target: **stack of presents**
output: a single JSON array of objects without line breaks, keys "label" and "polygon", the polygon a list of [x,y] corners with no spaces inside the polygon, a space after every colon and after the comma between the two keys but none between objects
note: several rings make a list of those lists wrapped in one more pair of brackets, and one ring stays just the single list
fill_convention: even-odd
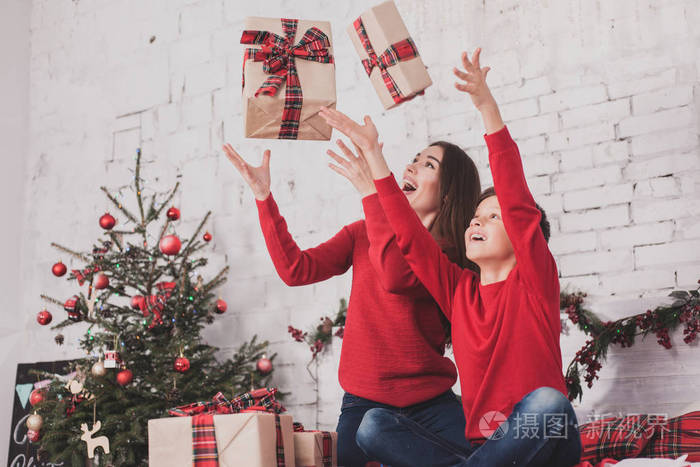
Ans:
[{"label": "stack of presents", "polygon": [[262,388],[246,393],[231,400],[226,399],[221,393],[216,394],[211,401],[198,402],[169,410],[170,418],[152,419],[148,425],[149,447],[149,465],[153,467],[165,467],[192,466],[199,467],[242,466],[259,467],[276,466],[333,467],[337,465],[337,436],[335,432],[307,431],[299,424],[293,422],[292,416],[284,414],[285,408],[274,398],[277,390],[273,388]]}]

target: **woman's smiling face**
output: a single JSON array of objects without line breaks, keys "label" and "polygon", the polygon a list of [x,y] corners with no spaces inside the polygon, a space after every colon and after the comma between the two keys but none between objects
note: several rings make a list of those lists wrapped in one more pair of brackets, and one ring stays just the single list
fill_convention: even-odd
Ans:
[{"label": "woman's smiling face", "polygon": [[429,146],[416,155],[410,164],[407,165],[404,171],[401,187],[407,198],[411,206],[420,216],[437,213],[441,205],[440,198],[440,166],[443,156],[443,149],[439,146]]}]

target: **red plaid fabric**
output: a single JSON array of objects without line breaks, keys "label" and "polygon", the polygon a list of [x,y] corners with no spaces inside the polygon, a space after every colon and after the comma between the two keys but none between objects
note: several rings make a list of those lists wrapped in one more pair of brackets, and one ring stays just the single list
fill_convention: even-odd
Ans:
[{"label": "red plaid fabric", "polygon": [[329,432],[322,432],[322,459],[323,467],[332,467],[332,438]]},{"label": "red plaid fabric", "polygon": [[294,44],[298,21],[297,19],[281,19],[285,37],[266,31],[243,30],[241,44],[260,44],[262,48],[250,48],[245,51],[243,66],[245,70],[245,62],[250,59],[263,62],[263,70],[270,75],[255,93],[256,98],[259,94],[275,96],[282,84],[286,82],[285,103],[278,139],[297,139],[303,99],[303,94],[295,62],[296,58],[324,63],[334,63],[333,58],[328,49],[330,42],[329,38],[319,29],[315,27],[308,29],[298,44]]},{"label": "red plaid fabric", "polygon": [[176,282],[161,282],[156,284],[159,293],[147,296],[144,300],[139,303],[139,307],[144,317],[149,316],[152,312],[153,318],[149,325],[149,329],[154,327],[163,323],[162,316],[162,311],[166,302],[171,295],[176,286]]},{"label": "red plaid fabric", "polygon": [[606,458],[620,459],[636,457],[640,454],[653,435],[654,431],[654,426],[650,424],[648,415],[631,415],[626,417],[618,418],[613,417],[595,421],[579,426],[582,448],[581,462],[597,463]]},{"label": "red plaid fabric", "polygon": [[80,286],[82,286],[90,274],[100,271],[100,266],[96,266],[92,268],[88,267],[81,271],[76,269],[71,270],[71,274],[76,278]]},{"label": "red plaid fabric", "polygon": [[263,411],[278,414],[287,410],[279,403],[275,400],[276,388],[260,388],[239,396],[230,401],[220,392],[215,395],[211,401],[197,402],[167,410],[171,416],[191,416],[203,413],[216,414],[226,414],[239,413],[249,411]]},{"label": "red plaid fabric", "polygon": [[372,46],[361,18],[358,18],[353,25],[363,46],[369,57],[368,59],[363,59],[362,63],[368,76],[370,76],[372,71],[376,66],[379,69],[385,84],[391,95],[394,102],[399,103],[409,100],[418,95],[424,94],[424,90],[409,97],[403,95],[388,71],[388,67],[396,64],[403,60],[407,60],[418,56],[419,54],[414,42],[410,37],[406,39],[390,45],[379,57]]},{"label": "red plaid fabric", "polygon": [[676,458],[688,453],[687,461],[692,462],[700,461],[700,412],[692,412],[681,416],[666,420],[658,426],[655,434],[641,454],[642,457],[655,457]]},{"label": "red plaid fabric", "polygon": [[276,449],[277,467],[286,467],[285,458],[285,454],[280,419],[278,414],[275,414],[276,440]]},{"label": "red plaid fabric", "polygon": [[219,466],[213,415],[209,414],[200,414],[192,417],[192,435],[193,457],[193,467],[217,467]]}]

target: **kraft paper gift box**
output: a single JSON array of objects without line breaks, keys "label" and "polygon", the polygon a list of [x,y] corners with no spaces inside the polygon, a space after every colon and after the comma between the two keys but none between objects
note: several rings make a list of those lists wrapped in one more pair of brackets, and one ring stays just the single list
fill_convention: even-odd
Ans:
[{"label": "kraft paper gift box", "polygon": [[365,12],[346,29],[363,63],[364,68],[385,109],[392,108],[422,93],[432,82],[425,66],[393,1],[387,1],[376,6]]},{"label": "kraft paper gift box", "polygon": [[[331,38],[330,22],[298,20],[295,36],[291,39],[285,34],[282,19],[276,18],[248,17],[245,22],[245,29],[241,42],[249,45],[249,49],[257,49],[258,58],[249,58],[250,52],[246,50],[243,68],[244,81],[242,101],[243,105],[245,136],[251,138],[268,138],[318,140],[330,140],[332,128],[317,114],[321,106],[336,108],[335,68]],[[280,78],[281,84],[274,95],[256,94],[261,87],[274,73],[265,73],[263,59],[274,56],[270,63],[276,64],[293,61],[296,68],[303,98],[298,123],[298,135],[290,125],[284,125],[287,129],[281,131],[284,110],[287,97],[287,77]],[[320,53],[314,49],[326,49],[331,61],[328,63],[313,60],[299,57],[312,49],[311,55]],[[305,39],[313,45],[304,51],[299,43]],[[289,47],[298,54],[290,60]],[[311,28],[317,28],[311,32],[313,37],[305,37]],[[277,75],[284,74],[284,65]],[[294,87],[290,95],[294,96]],[[262,52],[263,48],[270,53]],[[269,46],[270,42],[277,46]],[[275,55],[280,60],[274,60]]]},{"label": "kraft paper gift box", "polygon": [[[337,467],[337,432],[304,431],[304,432],[294,432],[295,457],[296,467]],[[329,445],[324,447],[324,434],[328,435],[329,439]]]},{"label": "kraft paper gift box", "polygon": [[[216,443],[220,467],[277,467],[275,414],[260,412],[219,415],[213,415],[216,437]],[[149,420],[148,425],[149,451],[149,467],[193,467],[192,428],[192,417],[173,417]],[[284,448],[285,467],[294,467],[294,444],[292,415],[279,415]]]}]

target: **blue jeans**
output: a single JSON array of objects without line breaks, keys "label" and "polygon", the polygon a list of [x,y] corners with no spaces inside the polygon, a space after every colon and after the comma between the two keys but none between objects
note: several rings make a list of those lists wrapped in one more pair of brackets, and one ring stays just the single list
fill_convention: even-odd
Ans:
[{"label": "blue jeans", "polygon": [[430,400],[404,408],[399,408],[365,399],[348,393],[344,395],[339,421],[336,430],[338,434],[338,465],[346,467],[363,467],[367,462],[380,460],[372,455],[368,456],[358,445],[356,439],[358,428],[363,422],[366,412],[374,410],[381,410],[391,414],[396,414],[421,426],[433,433],[438,434],[443,443],[452,450],[466,453],[468,446],[464,434],[466,424],[461,404],[451,390]]},{"label": "blue jeans", "polygon": [[370,410],[365,416],[357,432],[357,443],[370,457],[394,467],[411,466],[497,467],[501,466],[552,467],[569,467],[580,462],[581,445],[575,413],[568,399],[558,391],[549,387],[541,387],[528,394],[515,405],[509,417],[490,433],[486,433],[487,441],[480,446],[465,441],[468,446],[467,450],[456,449],[439,434],[419,422],[396,412],[378,408]]}]

